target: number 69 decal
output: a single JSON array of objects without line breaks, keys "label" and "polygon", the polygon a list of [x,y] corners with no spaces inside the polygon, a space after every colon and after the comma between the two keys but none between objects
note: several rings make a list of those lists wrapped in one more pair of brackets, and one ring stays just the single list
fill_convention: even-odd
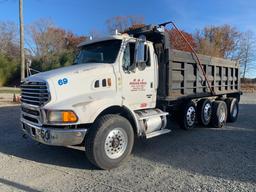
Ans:
[{"label": "number 69 decal", "polygon": [[68,84],[68,79],[66,78],[62,78],[64,79],[59,79],[58,82],[59,86],[61,86],[67,84]]}]

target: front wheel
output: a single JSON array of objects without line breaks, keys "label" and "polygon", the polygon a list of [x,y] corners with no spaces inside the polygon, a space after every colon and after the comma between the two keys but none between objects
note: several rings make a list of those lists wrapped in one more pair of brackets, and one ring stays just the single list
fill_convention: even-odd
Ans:
[{"label": "front wheel", "polygon": [[134,141],[134,133],[131,125],[129,121],[125,118],[119,115],[106,115],[99,118],[91,128],[85,140],[85,149],[87,157],[91,163],[102,169],[109,169],[114,168],[119,166],[121,162],[125,160],[127,156],[131,153]]}]

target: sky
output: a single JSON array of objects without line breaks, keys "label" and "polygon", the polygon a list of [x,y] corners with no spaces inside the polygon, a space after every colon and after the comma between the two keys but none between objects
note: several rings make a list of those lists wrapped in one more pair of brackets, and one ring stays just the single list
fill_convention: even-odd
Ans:
[{"label": "sky", "polygon": [[[24,6],[24,20],[25,24],[29,24],[41,18],[51,19],[55,25],[73,32],[78,35],[89,35],[92,31],[96,31],[100,34],[107,34],[106,20],[114,16],[120,16],[133,15],[145,18],[145,23],[152,24],[156,24],[172,20],[176,23],[179,28],[192,33],[197,29],[201,29],[205,26],[216,25],[229,24],[236,27],[239,31],[245,31],[250,30],[256,33],[256,0],[104,0],[32,0],[23,0]],[[19,19],[18,6],[19,0],[0,0],[0,21],[12,21],[18,23]]]},{"label": "sky", "polygon": [[[117,0],[47,0],[23,0],[24,4],[24,20],[26,25],[40,18],[47,18],[52,20],[58,26],[70,30],[79,35],[86,35],[95,30],[101,33],[106,33],[106,20],[114,16],[121,15],[128,15],[143,16],[146,23],[160,23],[171,20],[175,22],[180,28],[186,31],[191,32],[209,25],[213,25],[230,24],[242,31],[251,30],[256,32],[256,0],[205,0],[201,1],[183,0]],[[13,21],[18,23],[18,0],[0,0],[0,21]]]}]

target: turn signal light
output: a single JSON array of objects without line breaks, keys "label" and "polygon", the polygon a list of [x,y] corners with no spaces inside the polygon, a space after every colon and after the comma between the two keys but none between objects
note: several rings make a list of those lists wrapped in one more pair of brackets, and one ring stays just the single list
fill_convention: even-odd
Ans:
[{"label": "turn signal light", "polygon": [[62,121],[66,123],[67,122],[77,122],[77,119],[78,121],[76,114],[75,116],[74,112],[70,111],[66,111],[62,112]]},{"label": "turn signal light", "polygon": [[72,111],[48,111],[47,114],[47,118],[48,122],[53,123],[74,123],[78,121],[78,118],[76,114]]}]

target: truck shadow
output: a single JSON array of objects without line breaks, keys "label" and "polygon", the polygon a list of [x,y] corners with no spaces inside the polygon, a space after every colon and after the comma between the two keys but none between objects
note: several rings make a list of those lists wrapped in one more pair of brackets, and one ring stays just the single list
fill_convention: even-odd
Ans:
[{"label": "truck shadow", "polygon": [[134,154],[142,158],[147,159],[156,163],[161,163],[174,168],[188,171],[192,174],[199,174],[221,178],[247,182],[256,182],[256,125],[254,121],[256,113],[256,105],[245,105],[241,104],[239,118],[236,123],[229,123],[223,128],[197,128],[192,131],[185,131],[178,129],[176,124],[171,125],[173,129],[172,133],[168,135],[164,135],[160,137],[153,138],[145,142],[139,142],[134,149]]},{"label": "truck shadow", "polygon": [[10,107],[0,107],[0,120],[1,124],[0,133],[0,153],[5,153],[5,154],[14,156],[28,160],[53,165],[76,168],[81,169],[95,169],[95,167],[89,163],[85,155],[84,150],[76,149],[65,147],[60,147],[43,145],[36,142],[29,138],[25,139],[23,138],[23,134],[20,128],[19,117],[20,107],[18,106]]},{"label": "truck shadow", "polygon": [[[185,131],[178,129],[174,122],[172,126],[173,130],[172,133],[144,141],[139,140],[136,144],[133,151],[133,156],[129,162],[136,161],[143,159],[154,162],[154,165],[160,164],[165,166],[187,171],[193,174],[198,174],[240,181],[252,182],[256,182],[256,126],[254,123],[256,105],[241,105],[241,109],[239,118],[237,122],[232,124],[228,124],[225,128],[220,129],[208,128],[197,128],[191,131]],[[26,140],[22,138],[22,134],[19,124],[19,107],[4,107],[0,108],[0,119],[1,123],[0,134],[0,153],[15,156],[27,160],[34,161],[46,164],[72,168],[93,170],[95,167],[89,163],[85,156],[84,151],[80,150],[63,147],[55,147],[38,144],[30,139]],[[124,169],[132,169],[133,165],[128,164],[124,165]],[[147,166],[144,164],[140,164],[136,166]]]}]

